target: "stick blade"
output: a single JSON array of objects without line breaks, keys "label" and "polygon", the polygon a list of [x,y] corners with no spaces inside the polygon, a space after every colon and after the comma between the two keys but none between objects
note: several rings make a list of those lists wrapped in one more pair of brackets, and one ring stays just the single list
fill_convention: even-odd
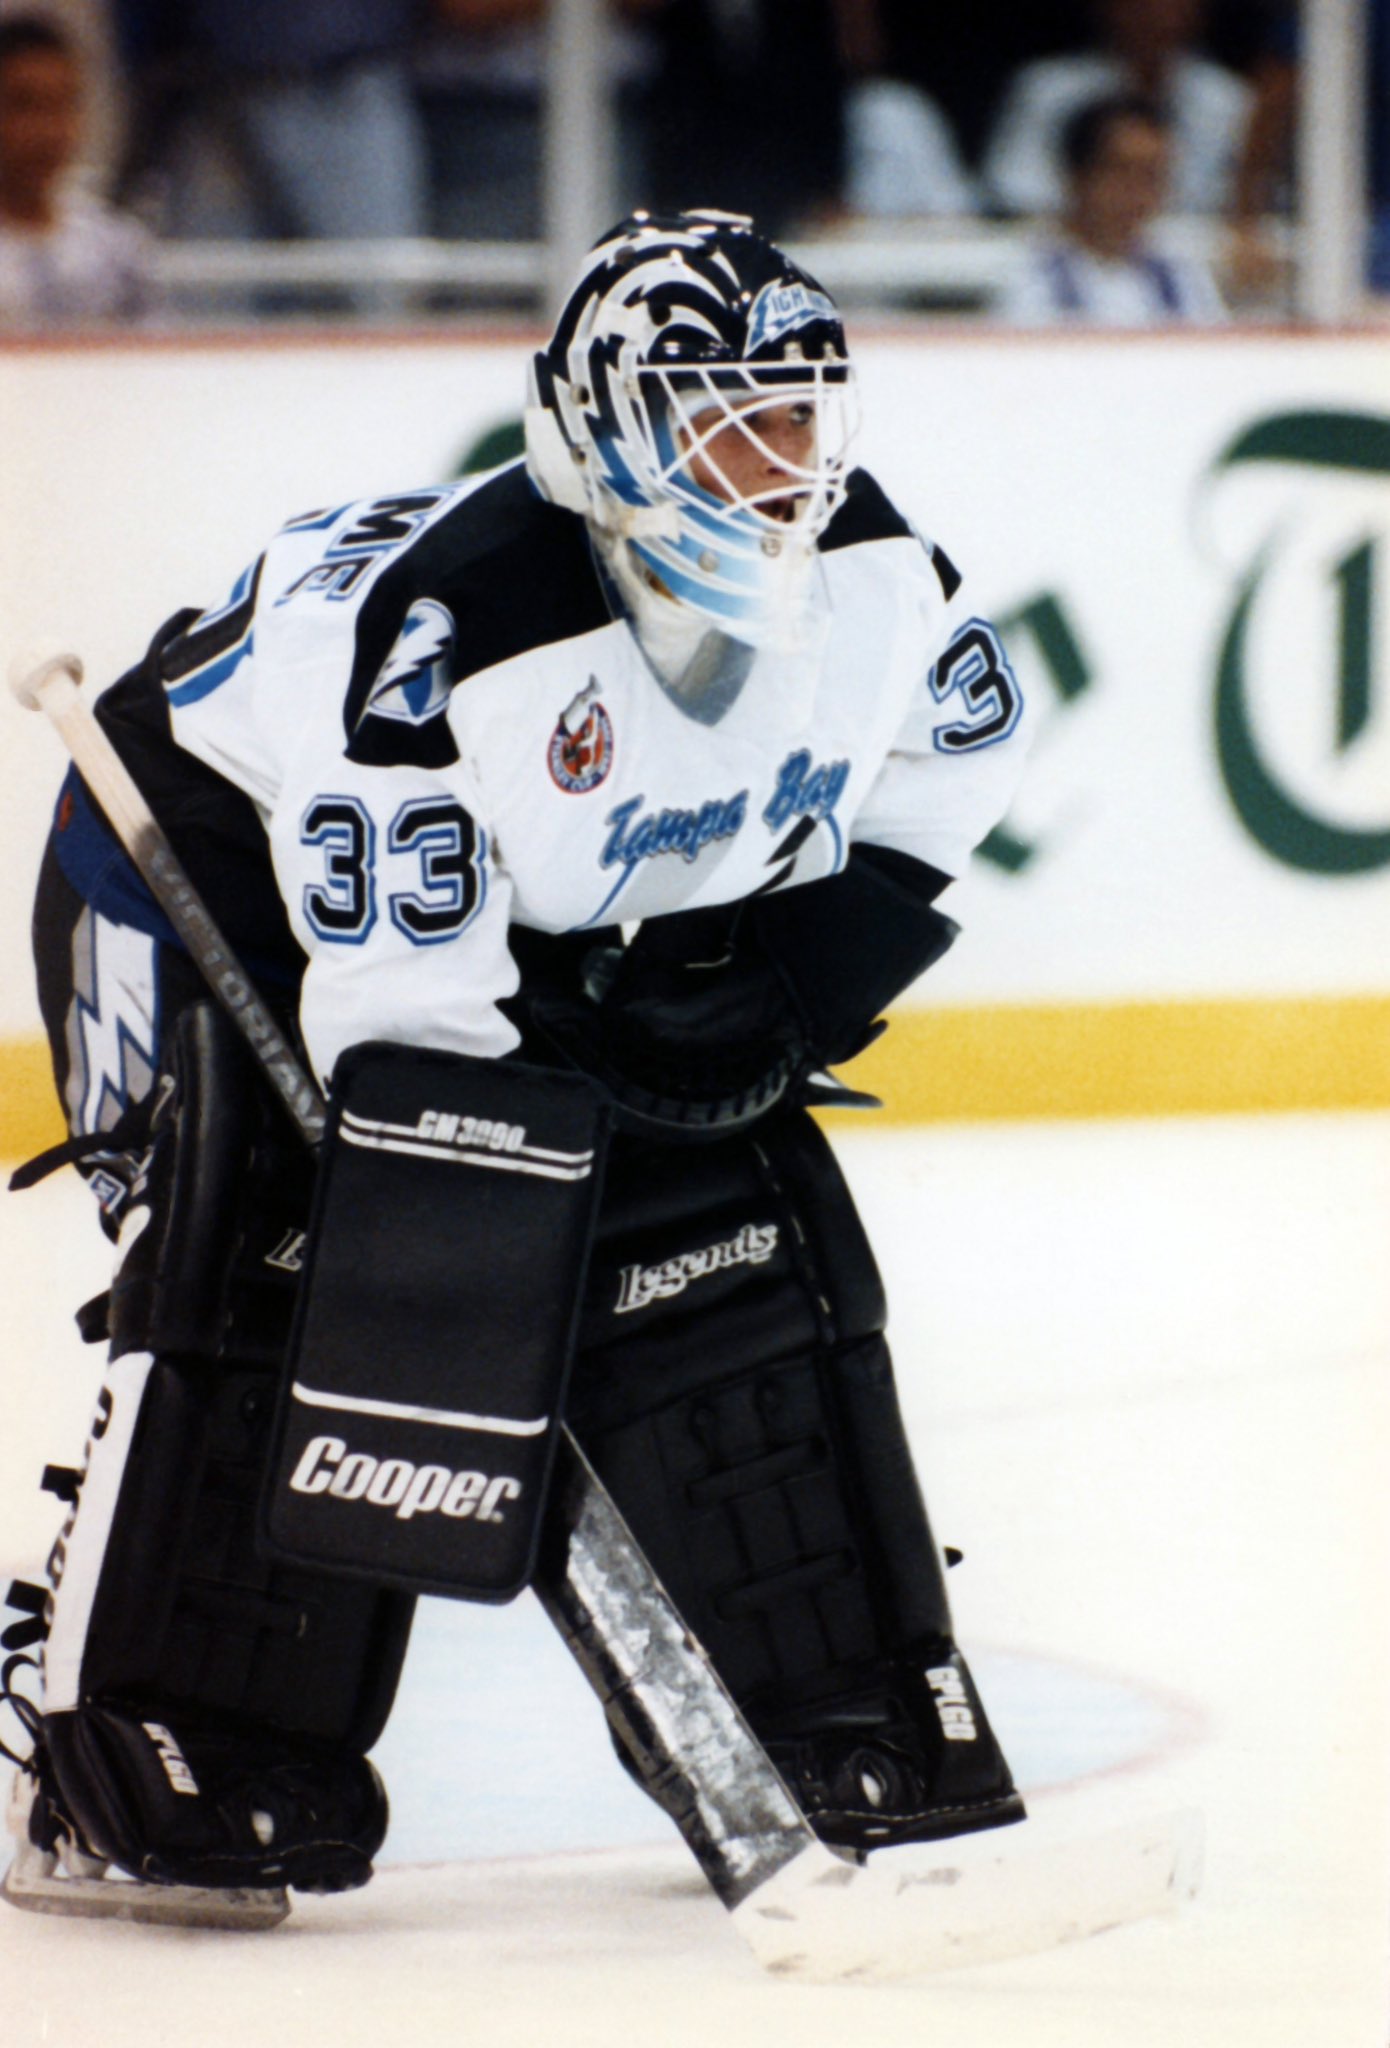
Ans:
[{"label": "stick blade", "polygon": [[1181,1809],[1080,1839],[1028,1839],[1013,1832],[962,1837],[951,1842],[880,1852],[864,1867],[801,1856],[756,1891],[734,1914],[735,1923],[760,1964],[776,1974],[816,1981],[882,1982],[1032,1954],[1177,1908],[1194,1894],[1200,1879],[1203,1829],[1200,1813]]}]

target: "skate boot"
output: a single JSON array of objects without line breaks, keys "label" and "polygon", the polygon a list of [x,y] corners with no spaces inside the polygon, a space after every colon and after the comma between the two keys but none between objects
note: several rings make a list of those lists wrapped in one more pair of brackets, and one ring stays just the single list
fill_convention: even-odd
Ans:
[{"label": "skate boot", "polygon": [[366,1759],[269,1728],[248,1729],[175,1707],[154,1712],[91,1704],[45,1718],[44,1734],[58,1788],[86,1843],[133,1875],[155,1883],[224,1886],[281,1885],[310,1892],[347,1891],[366,1882],[386,1828],[387,1802],[380,1779]]},{"label": "skate boot", "polygon": [[17,1850],[0,1890],[9,1902],[30,1910],[188,1925],[260,1928],[276,1925],[289,1911],[287,1889],[331,1893],[365,1884],[386,1827],[387,1806],[382,1784],[369,1762],[271,1733],[195,1728],[172,1712],[161,1719],[101,1706],[46,1717],[34,1753],[16,1774],[8,1814]]},{"label": "skate boot", "polygon": [[277,1925],[290,1911],[284,1889],[206,1888],[142,1883],[113,1868],[106,1857],[93,1853],[59,1803],[47,1753],[39,1749],[13,1776],[6,1821],[15,1846],[12,1860],[0,1884],[0,1897],[20,1909],[61,1916],[118,1919],[156,1924],[261,1930]]}]

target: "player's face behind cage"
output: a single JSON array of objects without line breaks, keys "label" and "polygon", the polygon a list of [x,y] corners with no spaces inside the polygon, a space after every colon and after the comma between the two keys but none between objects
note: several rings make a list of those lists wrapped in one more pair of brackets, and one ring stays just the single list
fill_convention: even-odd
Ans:
[{"label": "player's face behind cage", "polygon": [[786,538],[812,542],[842,498],[849,448],[857,424],[852,385],[842,364],[840,377],[787,384],[784,373],[694,371],[678,379],[661,369],[642,373],[662,484],[684,496],[693,490],[714,504],[703,507],[715,519],[747,520],[763,528],[763,544],[771,552]]},{"label": "player's face behind cage", "polygon": [[[634,478],[647,510],[616,512],[640,586],[744,642],[793,651],[825,602],[816,549],[819,537],[844,499],[850,449],[857,426],[856,391],[848,363],[837,361],[764,366],[643,368],[627,380],[616,405],[617,431],[598,430],[595,449],[608,474]],[[639,639],[652,624],[640,596],[635,616]]]}]

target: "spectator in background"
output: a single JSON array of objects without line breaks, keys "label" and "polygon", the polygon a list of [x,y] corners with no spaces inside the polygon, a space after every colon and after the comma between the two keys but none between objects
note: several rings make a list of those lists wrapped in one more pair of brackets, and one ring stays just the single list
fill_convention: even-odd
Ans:
[{"label": "spectator in background", "polygon": [[143,101],[138,124],[148,152],[131,165],[135,183],[153,194],[167,232],[182,237],[411,237],[427,231],[425,147],[407,64],[422,0],[111,0],[123,52]]},{"label": "spectator in background", "polygon": [[1135,92],[1153,101],[1169,117],[1172,136],[1171,206],[1179,212],[1220,212],[1230,204],[1233,167],[1240,151],[1251,102],[1247,81],[1203,55],[1198,47],[1205,16],[1204,0],[1092,0],[1099,43],[1088,51],[1042,59],[1022,67],[1007,88],[986,154],[984,174],[993,201],[1007,214],[1055,214],[1065,199],[1059,140],[1066,120],[1083,104],[1103,94]]},{"label": "spectator in background", "polygon": [[945,111],[923,88],[903,80],[874,75],[852,82],[845,102],[845,202],[853,215],[873,219],[971,215],[980,210],[979,186],[965,166]]},{"label": "spectator in background", "polygon": [[1014,0],[972,0],[968,8],[957,10],[944,32],[940,12],[918,0],[874,0],[853,52],[853,78],[847,108],[847,198],[853,211],[878,216],[975,211],[981,202],[978,168],[1003,79],[1030,60],[1082,39],[1077,20],[1085,0],[1032,0],[1023,8]]},{"label": "spectator in background", "polygon": [[[1294,211],[1301,71],[1302,37],[1298,0],[1265,0],[1251,61],[1254,103],[1236,179],[1227,268],[1236,297],[1255,299],[1286,295],[1291,284],[1289,259],[1270,246],[1265,231],[1268,217]],[[1374,292],[1390,293],[1390,0],[1368,0],[1365,12],[1365,123],[1370,240],[1366,280]]]},{"label": "spectator in background", "polygon": [[851,50],[874,0],[657,0],[651,19],[659,57],[648,105],[651,205],[669,209],[699,204],[753,215],[772,238],[839,213],[845,176],[844,105]]},{"label": "spectator in background", "polygon": [[1292,282],[1289,260],[1273,244],[1266,228],[1270,215],[1290,213],[1293,202],[1294,151],[1300,82],[1298,5],[1272,0],[1253,29],[1248,72],[1252,89],[1252,103],[1233,179],[1228,238],[1223,268],[1231,298],[1238,306],[1269,304],[1287,295]]},{"label": "spectator in background", "polygon": [[1171,130],[1162,110],[1140,97],[1116,96],[1092,101],[1073,113],[1064,126],[1059,144],[1067,197],[1056,231],[1030,248],[1023,267],[996,304],[995,311],[1007,323],[1028,326],[1079,324],[1138,329],[1176,322],[1211,324],[1224,318],[1224,307],[1210,271],[1197,260],[1162,248],[1153,227],[1164,207],[1171,169]]},{"label": "spectator in background", "polygon": [[152,240],[141,226],[83,193],[72,181],[82,146],[84,84],[77,46],[55,22],[37,13],[0,19],[0,330],[47,329],[139,320],[155,309]]},{"label": "spectator in background", "polygon": [[1390,0],[1370,0],[1370,30],[1368,121],[1370,159],[1369,178],[1371,198],[1371,245],[1367,278],[1374,292],[1390,295]]},{"label": "spectator in background", "polygon": [[[548,0],[429,0],[414,69],[424,122],[430,172],[432,229],[437,235],[464,239],[532,239],[542,234],[543,107],[546,81]],[[646,198],[640,100],[652,57],[641,25],[665,0],[610,0],[605,25],[604,61],[614,110],[612,217],[632,209]]]}]

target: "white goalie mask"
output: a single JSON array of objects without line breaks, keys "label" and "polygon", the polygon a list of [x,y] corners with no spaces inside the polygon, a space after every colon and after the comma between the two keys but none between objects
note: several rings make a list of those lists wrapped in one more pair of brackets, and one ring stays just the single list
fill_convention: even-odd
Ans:
[{"label": "white goalie mask", "polygon": [[794,645],[811,586],[817,541],[845,496],[848,450],[858,422],[855,388],[837,308],[816,282],[738,216],[703,211],[668,217],[634,215],[594,247],[547,348],[534,359],[526,425],[528,469],[543,496],[585,515],[641,632],[683,622],[755,646]]}]

